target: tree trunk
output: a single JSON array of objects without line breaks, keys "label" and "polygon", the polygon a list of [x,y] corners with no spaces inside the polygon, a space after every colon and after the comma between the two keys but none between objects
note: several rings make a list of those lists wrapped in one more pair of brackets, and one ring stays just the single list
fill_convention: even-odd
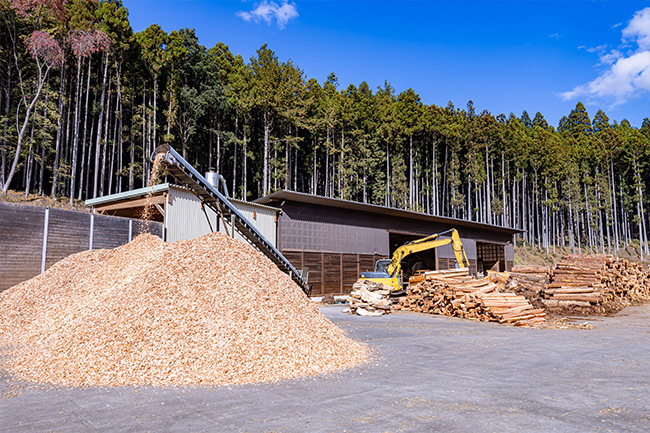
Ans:
[{"label": "tree trunk", "polygon": [[[3,135],[2,140],[0,143],[0,190],[4,191],[4,187],[6,178],[7,156],[7,140],[8,124],[11,96],[11,81],[12,76],[11,71],[11,62],[7,62],[7,75],[4,117],[3,122]],[[14,48],[10,48],[11,51]]]},{"label": "tree trunk", "polygon": [[105,183],[107,150],[109,134],[109,129],[110,111],[112,95],[111,94],[111,89],[112,79],[108,85],[108,97],[106,103],[106,113],[104,123],[104,137],[102,145],[101,175],[100,179],[101,179],[99,187],[100,191],[100,195],[104,196],[104,189]]},{"label": "tree trunk", "polygon": [[242,157],[243,161],[242,172],[242,199],[247,201],[247,132],[245,126],[243,129],[243,134]]},{"label": "tree trunk", "polygon": [[270,114],[268,111],[264,111],[263,116],[263,127],[264,131],[263,144],[263,166],[262,189],[262,196],[266,196],[269,190],[270,183],[269,180],[269,172],[268,168],[269,160],[269,150],[270,128]]},{"label": "tree trunk", "polygon": [[[49,65],[41,67],[39,63],[38,67],[37,88],[34,96],[28,105],[26,99],[24,102],[26,106],[25,117],[21,126],[19,127],[18,111],[16,115],[16,128],[17,132],[16,143],[16,149],[14,158],[8,175],[3,186],[1,196],[5,196],[8,190],[16,170],[24,137],[29,121],[31,114],[40,95],[47,78],[50,69]],[[42,68],[46,70],[43,72]]]},{"label": "tree trunk", "polygon": [[129,190],[133,190],[135,186],[134,170],[135,160],[135,152],[134,133],[135,131],[134,118],[133,114],[135,113],[134,104],[134,99],[136,98],[131,98],[131,123],[129,137],[129,156],[130,160],[128,180]]},{"label": "tree trunk", "polygon": [[81,56],[78,56],[76,93],[75,100],[74,124],[73,133],[72,156],[71,175],[71,184],[69,193],[69,204],[72,205],[75,193],[75,184],[77,172],[77,160],[79,136],[80,120],[80,114],[79,110],[80,100],[81,76],[81,68],[82,60]]},{"label": "tree trunk", "polygon": [[57,122],[57,131],[55,147],[55,158],[53,170],[53,177],[51,193],[52,199],[56,196],[58,177],[59,165],[61,137],[62,133],[62,129],[61,125],[63,117],[64,84],[65,76],[65,67],[62,67],[60,76],[59,97],[58,108],[59,116]]},{"label": "tree trunk", "polygon": [[[87,136],[87,126],[88,114],[90,110],[89,103],[90,86],[91,68],[92,57],[88,56],[88,61],[87,82],[85,99],[84,128],[82,143],[82,154],[79,179],[80,177],[78,196],[78,200],[82,200],[82,195],[84,183],[84,172],[86,169],[86,164],[84,164],[86,151],[87,147],[90,154],[90,145],[87,146],[86,142]],[[87,169],[89,172],[89,167]]]},{"label": "tree trunk", "polygon": [[100,100],[100,111],[97,126],[97,131],[95,149],[94,179],[93,188],[93,198],[96,198],[98,193],[98,179],[100,168],[100,151],[102,131],[102,127],[104,112],[104,107],[106,88],[106,84],[108,68],[108,54],[105,54],[103,58],[104,70],[103,74],[102,89]]}]

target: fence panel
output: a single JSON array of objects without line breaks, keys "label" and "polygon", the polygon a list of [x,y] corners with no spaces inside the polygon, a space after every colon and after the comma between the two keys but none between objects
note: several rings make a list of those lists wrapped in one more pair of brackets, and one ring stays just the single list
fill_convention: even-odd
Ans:
[{"label": "fence panel", "polygon": [[90,249],[113,248],[123,245],[140,233],[149,232],[162,238],[164,231],[162,223],[154,222],[143,222],[138,220],[41,207],[0,202],[0,291],[32,278],[62,259],[72,254]]}]

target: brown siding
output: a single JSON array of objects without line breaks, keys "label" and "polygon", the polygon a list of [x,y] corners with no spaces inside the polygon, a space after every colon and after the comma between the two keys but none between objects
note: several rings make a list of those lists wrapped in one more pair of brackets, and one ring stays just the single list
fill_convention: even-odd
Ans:
[{"label": "brown siding", "polygon": [[311,288],[310,296],[337,295],[349,294],[353,284],[357,281],[359,272],[367,270],[373,270],[375,261],[387,257],[376,255],[366,255],[293,251],[282,251],[283,255],[298,269],[309,267],[308,283]]},{"label": "brown siding", "polygon": [[359,272],[358,267],[359,259],[359,255],[353,254],[342,254],[342,271],[343,291],[349,291],[354,283],[357,281]]},{"label": "brown siding", "polygon": [[282,253],[289,262],[299,271],[304,267],[302,258],[303,254],[302,252],[296,252],[286,251]]},{"label": "brown siding", "polygon": [[304,262],[303,267],[309,267],[309,272],[308,283],[311,288],[311,296],[320,296],[323,294],[322,285],[322,275],[321,271],[322,267],[322,257],[321,253],[305,252],[304,255]]},{"label": "brown siding", "polygon": [[360,255],[359,258],[359,272],[369,271],[373,271],[374,269],[374,265],[376,261],[375,256],[364,255]]},{"label": "brown siding", "polygon": [[324,281],[324,294],[337,294],[342,293],[341,281],[340,254],[335,254],[325,253],[323,257]]}]

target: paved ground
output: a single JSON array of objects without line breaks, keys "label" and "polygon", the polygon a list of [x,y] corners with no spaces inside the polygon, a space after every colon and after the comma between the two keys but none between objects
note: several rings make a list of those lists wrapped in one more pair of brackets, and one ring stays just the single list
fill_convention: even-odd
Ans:
[{"label": "paved ground", "polygon": [[523,329],[451,318],[403,313],[376,318],[343,315],[341,306],[323,307],[323,312],[353,337],[367,342],[376,353],[375,360],[364,367],[323,377],[268,384],[221,388],[152,388],[74,389],[21,386],[5,378],[0,378],[0,432],[48,431],[77,432],[83,431],[224,432],[473,432],[650,432],[650,305],[628,308],[616,317],[590,320],[596,329],[582,330]]}]

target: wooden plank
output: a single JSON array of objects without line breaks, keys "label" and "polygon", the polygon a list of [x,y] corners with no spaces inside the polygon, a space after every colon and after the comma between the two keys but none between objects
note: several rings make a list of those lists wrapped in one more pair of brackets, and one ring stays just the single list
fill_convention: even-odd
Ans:
[{"label": "wooden plank", "polygon": [[107,205],[98,205],[94,207],[96,211],[100,211],[104,212],[108,211],[124,209],[128,209],[138,207],[142,207],[150,205],[159,205],[165,203],[166,199],[163,195],[133,200]]},{"label": "wooden plank", "polygon": [[312,296],[318,296],[322,295],[322,262],[321,253],[308,252],[304,252],[303,255],[304,259],[303,266],[309,268],[309,284],[312,289]]},{"label": "wooden plank", "polygon": [[340,286],[341,272],[340,264],[341,258],[341,253],[323,253],[323,268],[324,294],[343,294]]}]

